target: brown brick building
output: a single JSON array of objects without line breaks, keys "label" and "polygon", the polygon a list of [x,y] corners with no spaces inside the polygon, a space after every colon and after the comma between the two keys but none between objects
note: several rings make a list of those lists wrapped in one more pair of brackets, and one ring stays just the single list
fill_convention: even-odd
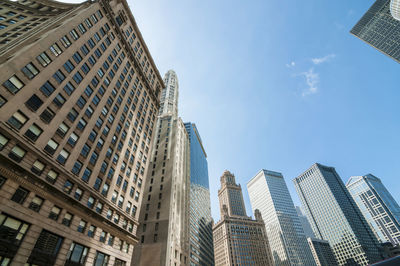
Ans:
[{"label": "brown brick building", "polygon": [[90,1],[79,4],[67,4],[46,0],[20,0],[16,2],[1,0],[0,5],[0,265],[108,265],[130,265],[134,245],[139,241],[136,234],[143,191],[156,116],[159,108],[159,93],[164,84],[125,0],[106,0]]}]

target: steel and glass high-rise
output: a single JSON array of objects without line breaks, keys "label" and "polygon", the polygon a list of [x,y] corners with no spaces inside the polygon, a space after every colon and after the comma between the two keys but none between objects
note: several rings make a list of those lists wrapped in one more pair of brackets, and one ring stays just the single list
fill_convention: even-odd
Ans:
[{"label": "steel and glass high-rise", "polygon": [[298,177],[293,180],[304,210],[317,238],[328,241],[339,265],[368,265],[381,259],[379,243],[341,179],[333,167],[329,167],[316,163],[310,168]]},{"label": "steel and glass high-rise", "polygon": [[357,204],[365,218],[375,233],[377,237],[382,243],[386,242],[390,242],[395,245],[400,245],[400,208],[398,204],[383,184],[379,178],[371,174],[363,176],[355,176],[350,178],[346,184],[347,188]]},{"label": "steel and glass high-rise", "polygon": [[189,136],[190,148],[190,219],[190,245],[189,249],[190,265],[214,265],[214,258],[211,211],[210,200],[209,182],[207,156],[199,133],[195,124],[188,121],[185,126]]},{"label": "steel and glass high-rise", "polygon": [[400,21],[398,19],[400,14],[397,7],[396,2],[392,3],[392,13],[391,10],[391,0],[377,0],[352,29],[350,33],[400,63]]},{"label": "steel and glass high-rise", "polygon": [[282,174],[280,173],[262,169],[247,183],[247,187],[253,212],[258,209],[264,219],[265,225],[270,247],[275,265],[302,265],[306,266],[315,264],[313,257],[301,224],[291,197]]},{"label": "steel and glass high-rise", "polygon": [[70,4],[47,0],[13,1],[1,0],[0,5],[0,227],[0,265],[7,265],[73,265],[128,265],[137,241],[138,214],[143,193],[143,186],[149,163],[146,159],[149,155],[156,116],[159,108],[159,93],[164,84],[126,1],[122,0],[108,0],[86,1],[80,4]]}]

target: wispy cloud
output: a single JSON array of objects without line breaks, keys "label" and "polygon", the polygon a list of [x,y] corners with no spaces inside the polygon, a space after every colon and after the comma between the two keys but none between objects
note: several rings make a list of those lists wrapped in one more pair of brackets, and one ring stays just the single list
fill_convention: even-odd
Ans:
[{"label": "wispy cloud", "polygon": [[307,86],[308,87],[304,90],[303,91],[302,95],[303,97],[307,95],[314,94],[318,92],[319,76],[319,74],[315,72],[314,73],[314,68],[311,68],[307,71],[300,74],[305,77]]},{"label": "wispy cloud", "polygon": [[288,64],[286,64],[287,69],[288,68],[292,68],[295,67],[296,63],[293,61]]},{"label": "wispy cloud", "polygon": [[310,60],[314,63],[312,64],[318,65],[329,61],[336,57],[336,55],[334,54],[330,54],[323,57],[317,58],[313,58]]}]

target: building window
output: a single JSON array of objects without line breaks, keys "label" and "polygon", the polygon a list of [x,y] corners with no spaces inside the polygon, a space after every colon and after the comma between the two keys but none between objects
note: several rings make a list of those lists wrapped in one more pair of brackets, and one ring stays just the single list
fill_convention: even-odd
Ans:
[{"label": "building window", "polygon": [[107,219],[111,220],[113,213],[113,212],[110,208],[107,212],[107,216],[106,214]]},{"label": "building window", "polygon": [[32,200],[29,206],[29,210],[30,209],[36,212],[39,212],[44,201],[44,199],[38,196],[35,196]]},{"label": "building window", "polygon": [[67,259],[64,265],[67,266],[81,266],[85,265],[85,263],[87,255],[89,248],[74,242],[72,243],[67,255]]},{"label": "building window", "polygon": [[18,111],[12,115],[8,121],[8,123],[18,130],[22,128],[23,126],[28,120],[27,116],[25,116],[22,112]]},{"label": "building window", "polygon": [[21,187],[19,187],[15,192],[13,196],[12,195],[11,200],[20,204],[24,204],[23,203],[25,200],[29,193],[29,191]]},{"label": "building window", "polygon": [[60,55],[62,52],[61,48],[55,43],[51,46],[50,47],[50,51],[56,56]]},{"label": "building window", "polygon": [[[0,230],[1,234],[2,250],[6,250],[7,254],[2,253],[0,257],[0,261],[2,262],[2,265],[9,265],[8,263],[11,259],[16,253],[30,225],[20,220],[13,218],[9,216],[4,213],[0,213]],[[3,256],[9,257],[9,260]]]},{"label": "building window", "polygon": [[67,214],[66,212],[62,221],[62,224],[68,227],[69,227],[73,218],[73,215],[72,214],[67,212]]},{"label": "building window", "polygon": [[47,152],[52,155],[54,154],[58,146],[58,143],[56,142],[52,139],[50,139],[44,149]]},{"label": "building window", "polygon": [[75,88],[72,84],[71,82],[67,82],[67,83],[64,88],[64,90],[69,96],[74,92]]},{"label": "building window", "polygon": [[126,262],[118,259],[116,257],[114,264],[114,266],[126,266]]},{"label": "building window", "polygon": [[87,222],[83,220],[81,220],[78,226],[77,231],[83,233],[85,230]]},{"label": "building window", "polygon": [[109,255],[107,255],[101,252],[97,251],[96,250],[96,255],[94,263],[94,266],[107,266],[108,264],[109,259]]},{"label": "building window", "polygon": [[59,126],[59,127],[56,132],[59,136],[64,137],[67,132],[69,129],[69,128],[65,123],[61,123]]},{"label": "building window", "polygon": [[67,143],[73,147],[74,147],[76,143],[79,138],[78,135],[76,135],[73,131],[68,139]]},{"label": "building window", "polygon": [[71,45],[71,43],[68,37],[66,36],[67,35],[63,36],[60,40],[64,47],[67,48]]},{"label": "building window", "polygon": [[42,66],[45,67],[49,64],[51,63],[51,59],[49,57],[46,53],[47,52],[44,52],[40,54],[37,58],[37,59]]},{"label": "building window", "polygon": [[78,188],[77,187],[74,194],[74,198],[79,201],[80,201],[80,200],[82,197],[83,192],[82,189]]},{"label": "building window", "polygon": [[76,175],[78,175],[82,167],[82,163],[78,161],[77,160],[74,164],[73,169],[72,167],[71,172],[75,174]]},{"label": "building window", "polygon": [[39,72],[37,68],[32,64],[34,63],[28,63],[28,64],[21,69],[21,70],[25,75],[28,79],[33,79]]},{"label": "building window", "polygon": [[51,122],[55,115],[55,114],[50,108],[46,108],[41,114],[40,117],[42,120],[43,121],[48,124]]},{"label": "building window", "polygon": [[58,206],[53,206],[53,207],[50,212],[49,214],[49,218],[53,220],[57,221],[61,212],[61,208],[57,207]]},{"label": "building window", "polygon": [[86,182],[87,183],[88,183],[90,176],[92,172],[90,169],[86,168],[82,176],[82,180]]},{"label": "building window", "polygon": [[78,123],[77,125],[77,129],[81,130],[82,132],[86,126],[87,122],[82,118],[81,118]]},{"label": "building window", "polygon": [[0,135],[0,149],[1,151],[8,142],[10,140],[1,134]]},{"label": "building window", "polygon": [[87,235],[92,238],[93,238],[95,234],[96,228],[95,226],[91,225],[88,230],[88,234]]},{"label": "building window", "polygon": [[18,162],[20,162],[22,160],[26,153],[26,151],[19,147],[20,146],[16,146],[18,145],[14,146],[9,154],[9,157],[14,160]]},{"label": "building window", "polygon": [[59,83],[57,84],[61,84],[65,79],[65,75],[62,72],[61,70],[57,70],[53,75],[53,78]]},{"label": "building window", "polygon": [[63,148],[57,158],[57,161],[62,164],[66,164],[65,163],[69,156],[69,152],[64,149]]},{"label": "building window", "polygon": [[25,135],[27,137],[31,140],[34,141],[36,141],[43,131],[40,127],[35,124],[32,124],[26,132]]},{"label": "building window", "polygon": [[55,89],[53,85],[49,82],[47,81],[40,87],[40,91],[47,97],[48,97],[53,93]]},{"label": "building window", "polygon": [[98,177],[97,176],[95,183],[93,187],[94,189],[99,190],[102,183],[102,179]]},{"label": "building window", "polygon": [[54,184],[58,176],[58,173],[53,170],[50,170],[47,175],[46,178],[47,181],[53,184]]},{"label": "building window", "polygon": [[112,235],[110,235],[108,239],[108,244],[109,246],[113,246],[114,242],[114,236]]},{"label": "building window", "polygon": [[115,203],[116,203],[117,198],[118,194],[118,193],[115,189],[112,195],[111,201]]},{"label": "building window", "polygon": [[121,194],[119,197],[118,203],[118,207],[122,208],[123,202],[124,202],[124,198]]},{"label": "building window", "polygon": [[63,187],[63,191],[68,194],[70,193],[74,185],[70,180],[66,180]]},{"label": "building window", "polygon": [[80,154],[84,157],[86,158],[88,155],[90,151],[90,147],[86,144],[85,143],[82,149]]},{"label": "building window", "polygon": [[100,214],[102,213],[103,205],[101,202],[98,202],[96,206],[96,212]]},{"label": "building window", "polygon": [[95,201],[95,200],[91,195],[88,199],[87,205],[89,208],[93,208]]},{"label": "building window", "polygon": [[63,238],[46,230],[42,230],[42,231],[36,242],[34,249],[33,249],[27,262],[31,265],[54,265],[59,251],[63,242]]},{"label": "building window", "polygon": [[7,88],[10,92],[14,94],[18,92],[20,89],[24,87],[24,85],[19,78],[15,75],[11,77],[8,80],[3,83],[3,86]]},{"label": "building window", "polygon": [[33,164],[31,170],[34,173],[38,175],[41,175],[45,167],[45,164],[38,160],[36,160]]},{"label": "building window", "polygon": [[107,232],[103,231],[102,231],[100,235],[99,240],[100,242],[105,243],[105,241],[107,236]]}]

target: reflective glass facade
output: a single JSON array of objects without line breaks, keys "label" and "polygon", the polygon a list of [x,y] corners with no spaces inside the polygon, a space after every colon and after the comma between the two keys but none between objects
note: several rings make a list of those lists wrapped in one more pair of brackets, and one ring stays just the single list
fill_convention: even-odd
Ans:
[{"label": "reflective glass facade", "polygon": [[354,201],[341,179],[333,167],[329,167],[318,164],[314,164],[311,168],[298,177],[294,179],[296,190],[301,200],[303,208],[317,238],[328,241],[339,264],[340,265],[367,265],[381,259],[378,241]]},{"label": "reflective glass facade", "polygon": [[395,19],[392,15],[390,9],[390,0],[377,0],[367,12],[353,28],[350,33],[397,61],[400,62],[400,21]]},{"label": "reflective glass facade", "polygon": [[302,225],[296,211],[284,179],[281,173],[265,170],[261,170],[255,177],[251,179],[247,185],[248,191],[253,212],[257,209],[259,209],[264,220],[267,234],[273,259],[275,265],[315,265],[313,257],[305,236]]},{"label": "reflective glass facade", "polygon": [[207,157],[199,134],[195,124],[188,122],[185,126],[189,136],[190,146],[190,228],[190,265],[214,265],[213,239],[212,234],[212,222],[210,204],[209,182]]},{"label": "reflective glass facade", "polygon": [[370,174],[367,175],[351,177],[346,185],[350,193],[359,207],[365,218],[372,228],[378,238],[382,242],[390,242],[395,245],[400,243],[400,207],[382,183],[380,179]]}]

